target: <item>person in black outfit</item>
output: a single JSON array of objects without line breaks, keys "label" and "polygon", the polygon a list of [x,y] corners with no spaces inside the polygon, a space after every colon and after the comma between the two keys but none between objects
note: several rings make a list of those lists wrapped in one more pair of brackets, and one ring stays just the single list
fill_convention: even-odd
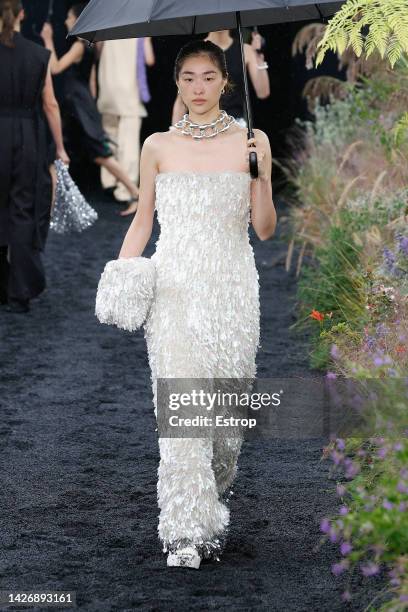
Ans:
[{"label": "person in black outfit", "polygon": [[[229,30],[222,30],[209,33],[205,40],[209,40],[223,49],[225,56],[229,77],[234,86],[231,91],[226,91],[221,97],[219,106],[246,128],[247,119],[244,104],[244,83],[242,67],[241,50],[239,39],[232,37]],[[268,66],[264,60],[263,54],[259,50],[260,42],[260,34],[252,34],[252,45],[244,43],[244,53],[246,68],[258,99],[264,99],[270,96],[270,84],[267,70]],[[172,118],[173,124],[180,120],[186,112],[186,107],[178,94],[173,107]]]},{"label": "person in black outfit", "polygon": [[[53,30],[51,24],[45,23],[41,33],[45,45],[51,52],[51,71],[53,75],[65,72],[65,81],[63,106],[64,126],[65,137],[75,135],[74,139],[81,143],[81,148],[91,161],[106,168],[119,182],[123,183],[133,197],[129,203],[137,202],[139,191],[137,187],[127,175],[114,157],[102,125],[102,120],[90,90],[90,78],[92,67],[94,63],[94,50],[88,47],[85,41],[76,40],[68,51],[62,57],[57,58],[53,41]],[[82,3],[73,6],[68,12],[65,24],[69,32],[72,28],[86,4]]]},{"label": "person in black outfit", "polygon": [[60,112],[54,93],[49,63],[50,53],[42,47],[24,38],[20,33],[20,24],[25,15],[20,0],[0,0],[0,160],[0,302],[8,312],[20,313],[29,312],[30,300],[42,293],[47,285],[41,255],[45,247],[49,226],[51,210],[51,179],[48,166],[45,114],[55,143],[57,157],[68,164],[70,160],[63,146]]}]

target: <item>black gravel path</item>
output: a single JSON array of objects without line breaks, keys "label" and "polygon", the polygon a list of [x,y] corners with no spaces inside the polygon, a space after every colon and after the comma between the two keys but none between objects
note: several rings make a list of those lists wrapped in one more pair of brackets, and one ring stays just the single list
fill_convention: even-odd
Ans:
[{"label": "black gravel path", "polygon": [[[168,568],[157,535],[156,478],[159,459],[145,341],[142,332],[131,334],[99,324],[94,314],[95,289],[105,262],[116,257],[130,221],[115,214],[116,206],[103,200],[95,204],[101,219],[82,235],[60,236],[50,232],[45,258],[49,288],[34,302],[28,315],[13,315],[0,310],[1,497],[0,532],[0,589],[32,591],[76,590],[78,606],[83,611],[259,610],[312,611],[363,610],[370,598],[365,588],[352,605],[341,603],[342,581],[331,574],[330,564],[338,559],[337,548],[326,545],[318,549],[320,517],[330,514],[338,505],[334,490],[335,483],[327,479],[329,463],[320,461],[323,439],[282,441],[274,439],[246,441],[241,456],[231,504],[231,528],[227,546],[220,562],[204,563],[198,571]],[[284,270],[285,243],[279,233],[268,242],[253,241],[261,279],[262,313],[262,349],[258,355],[259,377],[290,376],[307,373],[307,339],[289,334],[288,327],[293,322],[295,278]],[[157,224],[146,255],[152,254],[158,234]],[[285,209],[280,203],[278,214],[282,218]],[[276,258],[280,261],[271,267],[266,265]]]}]

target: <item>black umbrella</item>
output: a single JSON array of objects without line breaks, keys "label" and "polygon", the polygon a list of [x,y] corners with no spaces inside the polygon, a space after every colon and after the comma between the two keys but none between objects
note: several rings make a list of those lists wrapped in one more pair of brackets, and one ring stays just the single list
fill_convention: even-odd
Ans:
[{"label": "black umbrella", "polygon": [[[242,27],[314,19],[323,19],[335,13],[346,0],[336,2],[325,0],[315,3],[310,0],[205,0],[120,0],[90,0],[78,19],[70,35],[80,37],[92,43],[98,41],[149,36],[182,35],[191,35],[227,29],[238,29],[239,33],[244,80],[245,100],[248,122],[248,139],[254,137],[252,126],[252,116],[250,107],[247,76],[245,62]],[[250,171],[253,178],[258,176],[257,156],[253,151],[250,155]]]}]

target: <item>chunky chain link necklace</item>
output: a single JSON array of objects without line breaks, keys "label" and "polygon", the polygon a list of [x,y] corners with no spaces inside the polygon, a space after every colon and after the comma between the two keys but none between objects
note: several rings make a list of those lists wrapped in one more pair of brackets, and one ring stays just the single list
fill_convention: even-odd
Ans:
[{"label": "chunky chain link necklace", "polygon": [[217,119],[210,123],[206,124],[198,124],[191,122],[187,113],[182,119],[169,129],[176,129],[180,130],[182,134],[188,135],[195,139],[211,138],[228,129],[231,125],[235,123],[235,118],[227,114],[223,109]]}]

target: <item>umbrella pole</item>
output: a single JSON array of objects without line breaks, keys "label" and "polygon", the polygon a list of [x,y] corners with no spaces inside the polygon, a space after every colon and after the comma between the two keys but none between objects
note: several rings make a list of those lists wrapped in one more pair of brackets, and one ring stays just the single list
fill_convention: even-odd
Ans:
[{"label": "umbrella pole", "polygon": [[[248,82],[245,58],[244,45],[242,30],[240,10],[236,12],[236,17],[239,35],[241,51],[242,67],[243,71],[245,100],[245,106],[247,114],[248,126],[248,133],[247,135],[248,139],[254,138],[254,135],[252,127],[252,115],[249,96]],[[252,178],[258,178],[258,169],[257,154],[254,152],[250,152],[249,157],[249,161],[250,173]]]}]

